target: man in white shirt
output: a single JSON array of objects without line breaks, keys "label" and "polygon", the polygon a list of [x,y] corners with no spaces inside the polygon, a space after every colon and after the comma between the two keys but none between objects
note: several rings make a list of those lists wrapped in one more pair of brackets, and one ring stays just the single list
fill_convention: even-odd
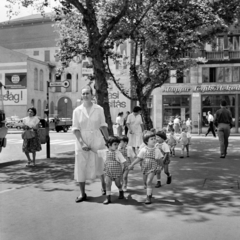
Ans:
[{"label": "man in white shirt", "polygon": [[209,132],[212,132],[213,136],[216,137],[214,126],[213,122],[214,120],[214,118],[210,111],[208,111],[207,115],[208,113],[207,118],[209,123],[209,127],[207,133],[204,135],[207,136]]}]

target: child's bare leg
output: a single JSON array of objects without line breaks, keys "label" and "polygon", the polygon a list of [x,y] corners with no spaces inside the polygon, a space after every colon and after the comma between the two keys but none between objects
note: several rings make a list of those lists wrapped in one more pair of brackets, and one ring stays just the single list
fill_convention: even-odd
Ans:
[{"label": "child's bare leg", "polygon": [[147,177],[147,182],[146,180],[147,186],[147,198],[145,202],[145,204],[151,204],[152,188],[152,182],[155,174],[153,173],[155,172],[152,172],[148,174]]},{"label": "child's bare leg", "polygon": [[126,191],[127,189],[128,180],[128,176],[129,170],[125,170],[123,174],[123,190]]},{"label": "child's bare leg", "polygon": [[124,197],[124,193],[122,189],[122,186],[121,181],[122,177],[118,177],[120,178],[116,178],[115,181],[115,185],[118,187],[119,191],[119,199],[123,199]]},{"label": "child's bare leg", "polygon": [[107,204],[111,203],[111,190],[112,180],[109,176],[105,176],[106,190],[106,200],[102,203]]},{"label": "child's bare leg", "polygon": [[169,171],[169,166],[168,168],[169,164],[165,164],[164,167],[164,172],[167,176],[167,182],[165,183],[170,184],[172,180],[172,177]]},{"label": "child's bare leg", "polygon": [[143,178],[144,188],[147,189],[147,182],[146,184],[147,180],[147,175],[143,174]]},{"label": "child's bare leg", "polygon": [[186,145],[187,157],[189,157],[189,144]]},{"label": "child's bare leg", "polygon": [[157,188],[161,187],[161,171],[159,171],[159,173],[158,171],[156,175],[157,177],[157,185],[156,183],[155,188]]},{"label": "child's bare leg", "polygon": [[181,154],[180,158],[184,158],[184,150],[185,146],[183,144],[181,147]]}]

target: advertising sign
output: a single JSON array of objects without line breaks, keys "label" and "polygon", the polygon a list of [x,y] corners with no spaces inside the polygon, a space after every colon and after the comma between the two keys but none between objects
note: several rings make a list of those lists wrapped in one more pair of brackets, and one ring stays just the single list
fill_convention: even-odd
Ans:
[{"label": "advertising sign", "polygon": [[27,85],[27,73],[6,73],[5,76],[5,86],[9,89],[26,89]]},{"label": "advertising sign", "polygon": [[3,94],[4,95],[0,96],[0,102],[3,98],[3,102],[5,106],[11,106],[26,105],[27,103],[27,89],[3,89]]}]

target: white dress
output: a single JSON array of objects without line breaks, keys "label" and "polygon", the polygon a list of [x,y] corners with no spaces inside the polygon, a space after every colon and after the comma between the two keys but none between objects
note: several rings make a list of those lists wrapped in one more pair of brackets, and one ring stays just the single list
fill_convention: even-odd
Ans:
[{"label": "white dress", "polygon": [[[128,136],[129,140],[128,145],[132,147],[138,147],[142,144],[143,140],[142,129],[141,125],[143,124],[141,115],[139,115],[135,116],[132,112],[128,117],[126,123],[131,125],[130,126],[128,133]],[[133,133],[130,134],[130,129]]]},{"label": "white dress", "polygon": [[105,126],[107,127],[105,120],[104,112],[102,107],[98,105],[94,104],[93,105],[88,115],[86,108],[82,104],[73,111],[73,120],[72,131],[80,130],[82,137],[84,141],[92,150],[88,151],[84,151],[81,146],[77,139],[75,145],[75,162],[74,179],[78,182],[84,182],[87,180],[95,179],[98,176],[102,175],[104,167],[103,159],[98,156],[97,151],[106,148],[104,139],[99,127]]}]

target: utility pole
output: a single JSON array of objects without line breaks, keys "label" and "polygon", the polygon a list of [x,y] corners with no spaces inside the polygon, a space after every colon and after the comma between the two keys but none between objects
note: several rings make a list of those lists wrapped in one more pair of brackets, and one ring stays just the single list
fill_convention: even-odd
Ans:
[{"label": "utility pole", "polygon": [[46,152],[47,158],[50,158],[50,142],[49,127],[49,81],[47,81],[47,105],[45,111],[44,111],[47,117],[46,132]]}]

